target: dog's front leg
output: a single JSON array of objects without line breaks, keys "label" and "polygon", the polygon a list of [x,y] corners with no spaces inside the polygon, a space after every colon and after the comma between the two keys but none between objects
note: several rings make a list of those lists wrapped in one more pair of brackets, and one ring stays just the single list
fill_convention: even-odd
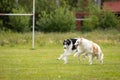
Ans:
[{"label": "dog's front leg", "polygon": [[74,57],[78,57],[78,61],[80,62],[80,51],[79,51],[75,53],[74,56]]},{"label": "dog's front leg", "polygon": [[75,53],[74,56],[75,57],[77,57],[78,56],[80,52],[79,51]]},{"label": "dog's front leg", "polygon": [[58,58],[56,59],[60,60],[64,58],[65,57],[65,53],[61,54],[63,55],[59,55],[61,56]]},{"label": "dog's front leg", "polygon": [[60,55],[60,57],[56,59],[60,60],[63,59],[66,55],[67,51],[68,50],[64,49],[64,53]]},{"label": "dog's front leg", "polygon": [[57,59],[59,60],[63,59],[64,60],[64,64],[67,64],[68,60],[68,55],[65,53],[64,53]]},{"label": "dog's front leg", "polygon": [[78,50],[74,55],[74,57],[78,57],[84,52],[82,50]]},{"label": "dog's front leg", "polygon": [[64,64],[67,64],[68,60],[68,58],[67,60],[68,56],[66,56],[62,59],[64,60]]},{"label": "dog's front leg", "polygon": [[80,62],[80,55],[84,53],[84,51],[80,50],[78,50],[74,55],[74,57],[78,57],[78,61]]},{"label": "dog's front leg", "polygon": [[76,57],[81,56],[79,55],[83,52],[81,48],[81,47],[78,46],[74,55],[74,57]]},{"label": "dog's front leg", "polygon": [[88,54],[87,53],[84,53],[83,52],[82,57],[83,62]]}]

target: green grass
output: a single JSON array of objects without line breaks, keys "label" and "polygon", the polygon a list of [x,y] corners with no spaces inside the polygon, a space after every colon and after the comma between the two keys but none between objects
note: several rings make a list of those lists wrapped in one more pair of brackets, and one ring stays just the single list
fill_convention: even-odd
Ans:
[{"label": "green grass", "polygon": [[56,60],[63,51],[63,49],[61,48],[45,48],[32,50],[30,49],[26,49],[18,48],[20,49],[14,48],[0,48],[0,80],[119,80],[120,78],[120,50],[119,48],[120,46],[114,46],[116,47],[111,46],[107,47],[108,48],[103,47],[104,57],[104,63],[102,66],[95,58],[93,65],[89,65],[88,63],[88,59],[87,59],[83,62],[78,63],[78,62],[77,58],[74,58],[73,55],[70,55],[69,59],[69,63],[65,65],[64,63],[63,65],[63,61],[58,61]]},{"label": "green grass", "polygon": [[[6,33],[5,32],[1,32],[0,37],[0,80],[119,80],[120,78],[120,34],[118,31],[114,30],[110,30],[108,31],[97,31],[86,33],[77,32],[61,33],[35,33],[35,48],[34,50],[30,49],[31,47],[31,33],[14,33],[10,32]],[[62,42],[63,40],[67,38],[71,38],[74,37],[84,37],[94,41],[98,43],[101,47],[104,53],[104,64],[102,65],[95,59],[93,63],[93,65],[89,65],[87,57],[84,62],[82,60],[79,64],[78,60],[71,55],[69,57],[68,64],[64,65],[62,59],[61,61],[55,60],[63,53]]]},{"label": "green grass", "polygon": [[[83,33],[81,32],[75,32],[59,33],[49,33],[35,32],[35,48],[40,47],[38,48],[43,47],[52,46],[54,45],[55,46],[61,45],[63,40],[67,38],[72,38],[83,37],[91,40],[94,41],[99,44],[110,44],[114,45],[118,44],[118,41],[120,44],[120,32],[116,30],[108,30],[104,31],[100,30],[95,30],[97,31]],[[19,33],[7,32],[1,31],[0,34],[0,46],[5,47],[21,47],[22,45],[22,49],[24,46],[24,48],[28,47],[26,48],[30,47],[29,48],[31,47],[32,39],[32,33]]]}]

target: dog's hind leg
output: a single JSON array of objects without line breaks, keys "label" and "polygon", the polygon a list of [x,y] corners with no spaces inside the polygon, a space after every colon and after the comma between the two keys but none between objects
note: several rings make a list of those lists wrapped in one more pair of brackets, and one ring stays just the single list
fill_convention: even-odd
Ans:
[{"label": "dog's hind leg", "polygon": [[80,63],[80,54],[78,54],[78,63]]},{"label": "dog's hind leg", "polygon": [[103,56],[104,56],[102,52],[101,51],[100,58],[100,63],[103,64]]},{"label": "dog's hind leg", "polygon": [[74,55],[74,57],[76,57],[80,55],[80,52],[76,52]]},{"label": "dog's hind leg", "polygon": [[93,62],[93,58],[92,54],[87,55],[89,56],[89,62],[91,66]]},{"label": "dog's hind leg", "polygon": [[83,62],[88,54],[87,53],[84,53],[83,52],[82,57]]}]

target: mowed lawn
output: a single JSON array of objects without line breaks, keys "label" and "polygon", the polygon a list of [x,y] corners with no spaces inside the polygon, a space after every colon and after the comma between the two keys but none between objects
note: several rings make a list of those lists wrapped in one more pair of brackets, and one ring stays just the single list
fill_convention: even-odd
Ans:
[{"label": "mowed lawn", "polygon": [[88,58],[85,59],[85,61],[78,62],[77,58],[73,57],[73,55],[70,55],[68,64],[63,64],[63,61],[58,61],[57,58],[63,51],[62,46],[60,47],[54,47],[38,48],[34,50],[33,50],[26,48],[4,48],[0,48],[0,80],[120,80],[120,47],[119,45],[113,46],[112,45],[108,46],[107,47],[102,45],[102,49],[104,53],[104,64],[101,65],[95,58],[94,61],[93,65],[89,65],[88,60]]}]

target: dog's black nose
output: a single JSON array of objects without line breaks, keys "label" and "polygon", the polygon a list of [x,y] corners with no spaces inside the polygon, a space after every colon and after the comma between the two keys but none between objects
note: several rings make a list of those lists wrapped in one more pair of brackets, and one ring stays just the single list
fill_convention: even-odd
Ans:
[{"label": "dog's black nose", "polygon": [[66,49],[66,47],[63,48]]}]

